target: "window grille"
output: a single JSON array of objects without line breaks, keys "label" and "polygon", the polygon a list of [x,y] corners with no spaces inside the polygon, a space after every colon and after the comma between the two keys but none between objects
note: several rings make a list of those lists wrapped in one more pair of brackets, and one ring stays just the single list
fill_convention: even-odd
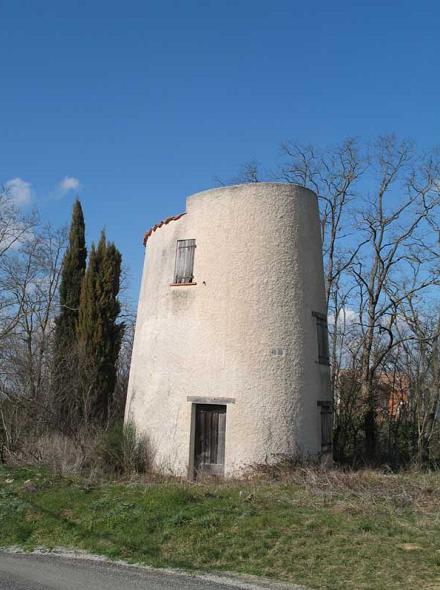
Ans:
[{"label": "window grille", "polygon": [[317,333],[318,347],[318,357],[319,363],[324,364],[329,364],[329,355],[328,334],[328,330],[327,319],[325,315],[317,312],[312,312],[315,318],[316,322]]},{"label": "window grille", "polygon": [[317,404],[321,410],[320,414],[321,424],[321,448],[322,452],[327,452],[331,451],[332,447],[332,430],[333,422],[332,405],[330,401],[318,401]]},{"label": "window grille", "polygon": [[177,284],[187,284],[192,283],[194,278],[193,274],[195,243],[195,239],[189,239],[185,240],[177,240],[174,283]]}]

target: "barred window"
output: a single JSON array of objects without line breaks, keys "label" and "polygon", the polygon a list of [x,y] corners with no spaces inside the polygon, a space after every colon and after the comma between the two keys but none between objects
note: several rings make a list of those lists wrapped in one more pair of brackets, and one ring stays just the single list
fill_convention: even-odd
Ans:
[{"label": "barred window", "polygon": [[175,267],[174,284],[188,284],[193,283],[194,276],[193,275],[195,245],[195,239],[189,239],[185,240],[177,240]]},{"label": "barred window", "polygon": [[327,317],[323,314],[316,312],[311,312],[315,318],[316,322],[317,333],[318,349],[318,359],[319,363],[324,364],[329,364],[329,357],[328,334]]},{"label": "barred window", "polygon": [[321,411],[320,413],[321,425],[321,448],[322,452],[327,452],[331,451],[332,447],[332,428],[333,424],[332,405],[330,401],[318,401],[317,404]]}]

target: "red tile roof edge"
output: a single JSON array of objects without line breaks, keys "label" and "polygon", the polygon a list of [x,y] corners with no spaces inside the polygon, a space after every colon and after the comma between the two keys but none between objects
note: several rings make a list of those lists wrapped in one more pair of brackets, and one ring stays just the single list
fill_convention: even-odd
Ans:
[{"label": "red tile roof edge", "polygon": [[154,232],[158,229],[172,221],[176,221],[180,219],[182,216],[186,214],[187,213],[181,213],[180,215],[168,217],[152,227],[144,234],[143,244],[145,247],[148,240],[148,239],[152,234]]}]

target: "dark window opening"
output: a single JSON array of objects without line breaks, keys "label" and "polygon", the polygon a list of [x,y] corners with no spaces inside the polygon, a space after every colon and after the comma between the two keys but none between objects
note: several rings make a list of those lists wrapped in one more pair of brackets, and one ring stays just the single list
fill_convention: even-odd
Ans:
[{"label": "dark window opening", "polygon": [[194,278],[193,271],[194,265],[195,239],[189,239],[185,240],[177,240],[175,267],[174,284],[188,284],[193,283]]},{"label": "dark window opening", "polygon": [[327,319],[325,315],[317,312],[312,312],[315,318],[316,322],[317,333],[318,347],[318,359],[319,363],[324,364],[329,364],[329,355],[328,334],[328,330]]},{"label": "dark window opening", "polygon": [[320,414],[321,424],[321,452],[327,452],[331,451],[332,447],[332,428],[333,420],[332,409],[332,405],[330,401],[318,401],[317,404],[321,410]]}]

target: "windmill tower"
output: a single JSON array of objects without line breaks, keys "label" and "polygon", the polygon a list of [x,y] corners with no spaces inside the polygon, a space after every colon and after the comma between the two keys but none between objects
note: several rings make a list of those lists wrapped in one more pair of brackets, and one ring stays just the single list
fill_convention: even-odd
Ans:
[{"label": "windmill tower", "polygon": [[316,456],[331,450],[331,407],[326,310],[318,202],[313,191],[292,184],[257,183],[223,187],[198,193],[188,198],[186,213],[166,220],[152,228],[145,236],[146,254],[139,303],[125,417],[149,437],[154,453],[155,468],[188,477],[201,472],[229,476],[255,464],[278,462],[283,457],[295,455]]}]

